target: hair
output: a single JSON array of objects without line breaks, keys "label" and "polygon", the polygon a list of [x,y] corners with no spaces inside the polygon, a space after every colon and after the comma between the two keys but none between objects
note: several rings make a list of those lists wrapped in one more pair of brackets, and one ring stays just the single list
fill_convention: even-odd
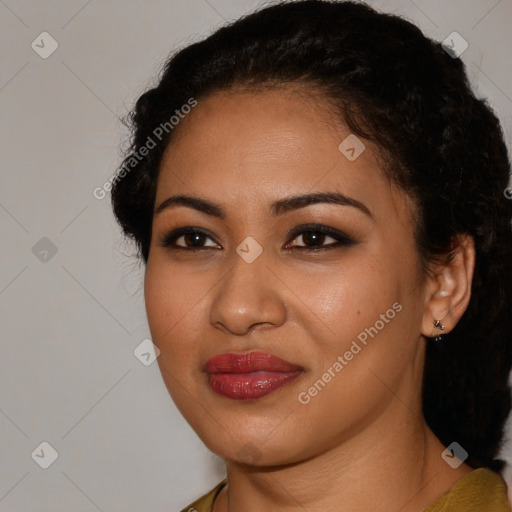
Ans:
[{"label": "hair", "polygon": [[451,253],[457,235],[470,234],[475,240],[476,263],[468,308],[454,329],[439,344],[428,338],[423,381],[423,413],[428,425],[445,446],[456,440],[469,454],[466,464],[501,471],[505,462],[497,458],[512,400],[507,380],[512,363],[512,202],[503,194],[509,183],[510,163],[499,121],[485,100],[474,97],[462,62],[440,44],[424,36],[418,27],[397,16],[378,12],[366,5],[347,1],[305,0],[274,5],[255,12],[217,30],[212,35],[169,56],[156,86],[141,94],[127,120],[131,130],[131,142],[120,169],[132,168],[114,180],[111,196],[114,213],[125,235],[133,240],[145,264],[148,260],[157,180],[162,156],[174,133],[170,129],[143,158],[138,152],[154,134],[154,130],[194,97],[199,102],[215,92],[247,88],[253,90],[298,84],[320,93],[353,133],[375,143],[384,156],[384,174],[413,200],[417,210],[415,236],[420,260],[427,263]]}]

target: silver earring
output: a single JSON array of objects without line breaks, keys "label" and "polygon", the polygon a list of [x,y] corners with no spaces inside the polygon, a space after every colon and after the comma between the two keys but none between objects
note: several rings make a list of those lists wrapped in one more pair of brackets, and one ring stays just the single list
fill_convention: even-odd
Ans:
[{"label": "silver earring", "polygon": [[[445,327],[441,322],[440,320],[434,320],[433,324],[435,328],[441,330],[439,331],[443,331],[445,328]],[[442,336],[439,332],[434,338],[435,341],[438,342],[442,341]]]}]

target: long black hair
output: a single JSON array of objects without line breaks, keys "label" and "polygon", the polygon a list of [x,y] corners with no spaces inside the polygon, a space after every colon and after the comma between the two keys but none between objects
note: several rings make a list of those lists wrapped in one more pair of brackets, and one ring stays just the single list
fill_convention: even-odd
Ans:
[{"label": "long black hair", "polygon": [[[510,162],[499,121],[485,100],[474,97],[461,60],[452,56],[441,44],[425,37],[417,27],[398,16],[380,13],[362,3],[307,0],[273,5],[244,17],[170,56],[164,67],[157,86],[142,94],[127,119],[132,131],[132,140],[113,185],[111,196],[114,213],[125,234],[133,239],[145,264],[148,258],[157,179],[162,155],[173,134],[168,121],[176,111],[215,92],[239,88],[258,88],[300,83],[322,93],[342,121],[358,136],[375,142],[384,155],[386,176],[414,199],[417,209],[416,242],[421,259],[426,265],[439,255],[449,254],[454,236],[466,233],[475,238],[476,264],[469,308],[442,343],[428,342],[424,375],[423,410],[427,423],[445,446],[456,440],[470,454],[466,462],[472,466],[502,470],[503,461],[496,459],[511,405],[508,377],[512,362],[512,201],[504,197],[510,174]],[[150,140],[157,145],[142,156],[141,148]],[[168,130],[160,130],[155,138],[155,129],[167,122]]]}]

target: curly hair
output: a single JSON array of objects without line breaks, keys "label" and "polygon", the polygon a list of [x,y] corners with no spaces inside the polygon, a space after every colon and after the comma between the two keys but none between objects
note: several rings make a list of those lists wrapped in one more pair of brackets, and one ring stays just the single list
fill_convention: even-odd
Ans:
[{"label": "curly hair", "polygon": [[120,169],[125,169],[122,179],[115,178],[111,194],[113,211],[125,235],[135,241],[138,256],[148,261],[157,180],[163,152],[172,139],[173,130],[168,130],[145,156],[132,160],[160,124],[193,98],[199,101],[217,91],[250,88],[256,89],[298,83],[322,93],[342,121],[356,134],[375,143],[384,156],[384,174],[414,200],[417,210],[415,237],[421,261],[427,264],[442,255],[449,255],[456,235],[469,233],[475,240],[476,263],[469,306],[457,325],[440,343],[427,343],[423,385],[423,413],[428,425],[445,446],[456,440],[469,454],[466,464],[501,471],[505,462],[497,458],[511,404],[508,378],[512,362],[512,202],[505,197],[510,175],[510,162],[499,121],[485,100],[474,97],[462,61],[450,54],[441,44],[426,37],[415,25],[397,16],[381,13],[363,4],[346,1],[304,0],[268,6],[221,28],[208,37],[169,56],[156,86],[140,96],[128,118],[132,139]]}]

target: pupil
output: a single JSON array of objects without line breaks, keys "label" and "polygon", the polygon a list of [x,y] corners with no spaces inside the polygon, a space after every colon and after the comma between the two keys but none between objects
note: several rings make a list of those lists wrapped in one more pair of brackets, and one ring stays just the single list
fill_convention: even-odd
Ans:
[{"label": "pupil", "polygon": [[196,246],[200,246],[200,244],[195,245],[197,244],[193,243],[196,242],[206,235],[204,235],[200,233],[189,233],[185,235],[185,242],[187,246],[190,241],[191,243],[189,244],[195,247]]},{"label": "pupil", "polygon": [[308,245],[310,241],[312,245],[321,245],[324,240],[325,234],[321,233],[313,232],[307,232],[307,233],[303,235],[305,244]]}]

